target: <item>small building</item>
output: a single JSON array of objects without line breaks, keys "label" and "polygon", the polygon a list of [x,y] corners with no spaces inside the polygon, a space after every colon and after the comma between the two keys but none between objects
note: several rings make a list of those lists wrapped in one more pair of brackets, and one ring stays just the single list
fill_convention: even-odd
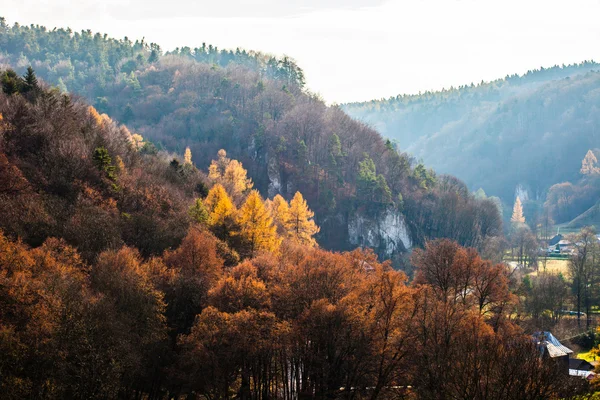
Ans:
[{"label": "small building", "polygon": [[564,236],[560,234],[558,234],[552,238],[548,241],[548,245],[550,246],[554,246],[558,244],[560,241],[564,239]]},{"label": "small building", "polygon": [[533,338],[540,353],[541,358],[546,361],[556,363],[565,374],[569,374],[570,364],[569,358],[573,351],[559,342],[549,331],[542,331],[534,333]]},{"label": "small building", "polygon": [[570,360],[569,358],[569,369],[583,371],[592,371],[594,370],[594,366],[589,362],[585,360],[575,358],[571,358]]},{"label": "small building", "polygon": [[594,366],[587,361],[579,359],[571,358],[569,361],[569,375],[574,377],[578,377],[589,380],[593,379],[596,375],[594,372]]}]

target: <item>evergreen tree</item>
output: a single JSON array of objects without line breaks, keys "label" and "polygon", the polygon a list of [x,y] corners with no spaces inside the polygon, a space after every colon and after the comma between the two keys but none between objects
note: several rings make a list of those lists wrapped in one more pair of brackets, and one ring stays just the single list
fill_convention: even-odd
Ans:
[{"label": "evergreen tree", "polygon": [[207,224],[209,219],[209,214],[207,209],[202,199],[196,199],[194,203],[190,208],[188,212],[192,220],[202,225]]},{"label": "evergreen tree", "polygon": [[285,224],[287,235],[292,241],[305,245],[314,246],[316,242],[313,236],[319,232],[320,228],[317,226],[312,218],[314,217],[314,212],[309,209],[306,201],[300,192],[296,192],[293,198],[290,202],[289,213],[286,219]]},{"label": "evergreen tree", "polygon": [[280,244],[280,240],[276,232],[276,227],[260,195],[257,190],[253,190],[248,196],[245,202],[239,211],[237,221],[240,227],[240,231],[238,233],[242,238],[245,244],[244,254],[251,258],[255,256],[258,251],[268,251],[272,252],[276,250]]},{"label": "evergreen tree", "polygon": [[17,75],[15,71],[9,69],[3,73],[1,78],[2,88],[3,92],[8,95],[19,93],[22,87],[23,83],[21,78]]},{"label": "evergreen tree", "polygon": [[385,178],[381,173],[377,177],[375,192],[375,201],[376,201],[382,204],[392,204],[392,194],[390,189]]},{"label": "evergreen tree", "polygon": [[116,167],[112,165],[112,160],[109,154],[107,149],[103,147],[95,148],[93,159],[98,169],[106,173],[107,178],[111,180],[116,180],[115,171]]},{"label": "evergreen tree", "polygon": [[159,58],[158,51],[155,49],[153,49],[148,59],[148,62],[152,64],[153,63],[157,62]]},{"label": "evergreen tree", "polygon": [[436,181],[435,175],[432,170],[427,170],[423,164],[419,163],[415,168],[413,172],[413,177],[421,188],[427,190],[432,188]]},{"label": "evergreen tree", "polygon": [[367,202],[373,201],[377,185],[376,167],[372,159],[365,153],[364,158],[359,164],[359,168],[356,185],[357,187],[357,196],[360,201]]},{"label": "evergreen tree", "polygon": [[27,69],[26,73],[23,78],[24,82],[22,92],[23,90],[23,93],[31,92],[31,91],[35,92],[39,91],[39,86],[37,78],[33,69],[30,65]]}]

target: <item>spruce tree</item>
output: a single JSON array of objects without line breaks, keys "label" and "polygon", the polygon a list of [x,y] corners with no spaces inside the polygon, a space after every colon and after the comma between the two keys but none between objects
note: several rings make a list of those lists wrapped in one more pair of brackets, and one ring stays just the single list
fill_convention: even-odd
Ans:
[{"label": "spruce tree", "polygon": [[22,92],[24,93],[31,92],[35,92],[39,91],[39,86],[37,78],[35,74],[35,72],[31,66],[30,65],[27,69],[26,73],[23,77],[24,82]]},{"label": "spruce tree", "polygon": [[10,69],[3,73],[1,77],[2,89],[5,94],[10,95],[14,94],[19,93],[23,85],[23,81],[14,71]]},{"label": "spruce tree", "polygon": [[112,160],[109,154],[107,149],[103,147],[95,148],[93,159],[96,165],[99,170],[105,172],[107,177],[111,180],[116,180],[115,171],[116,167],[112,164]]},{"label": "spruce tree", "polygon": [[207,224],[209,219],[209,214],[207,209],[202,199],[196,199],[194,203],[190,208],[188,212],[192,220],[202,225]]}]

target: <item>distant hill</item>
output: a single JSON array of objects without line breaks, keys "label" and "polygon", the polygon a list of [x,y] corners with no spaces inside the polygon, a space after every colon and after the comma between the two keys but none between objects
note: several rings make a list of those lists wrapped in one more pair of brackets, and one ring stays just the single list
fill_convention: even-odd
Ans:
[{"label": "distant hill", "polygon": [[439,172],[453,174],[465,181],[471,190],[484,189],[487,194],[501,197],[507,204],[512,204],[517,187],[531,199],[543,200],[549,187],[556,183],[576,180],[582,160],[588,149],[597,147],[600,137],[600,66],[592,61],[579,64],[531,71],[522,76],[514,75],[491,82],[417,95],[400,96],[367,102],[346,104],[341,107],[350,115],[375,127],[383,136],[394,140],[404,149]]},{"label": "distant hill", "polygon": [[600,227],[600,204],[596,203],[586,211],[574,219],[565,226],[568,228],[573,229],[577,229],[581,228],[585,226],[593,226]]}]

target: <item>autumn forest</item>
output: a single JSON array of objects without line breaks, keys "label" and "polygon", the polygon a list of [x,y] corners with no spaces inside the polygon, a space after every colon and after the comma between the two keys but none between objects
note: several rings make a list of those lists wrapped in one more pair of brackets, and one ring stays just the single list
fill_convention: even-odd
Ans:
[{"label": "autumn forest", "polygon": [[[559,325],[560,316],[547,314],[572,301],[565,276],[550,277],[537,270],[536,247],[519,201],[510,224],[503,223],[502,208],[497,199],[474,193],[457,177],[437,173],[372,128],[306,90],[303,71],[293,59],[244,50],[220,50],[210,45],[164,52],[158,44],[37,26],[9,26],[2,17],[0,25],[0,395],[4,399],[231,399],[258,400],[281,399],[539,399],[588,398],[596,383],[569,377],[558,365],[542,358],[532,332]],[[551,285],[558,298],[541,298],[545,284]],[[520,254],[518,269],[505,261]]]}]

